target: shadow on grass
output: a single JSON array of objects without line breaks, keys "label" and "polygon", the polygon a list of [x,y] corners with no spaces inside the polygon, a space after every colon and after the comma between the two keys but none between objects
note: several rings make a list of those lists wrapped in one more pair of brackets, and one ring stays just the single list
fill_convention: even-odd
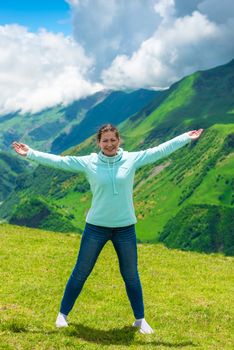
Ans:
[{"label": "shadow on grass", "polygon": [[153,340],[152,337],[155,338],[155,334],[151,335],[144,335],[145,340],[135,340],[135,333],[138,332],[138,328],[127,326],[120,328],[116,328],[109,330],[102,330],[89,327],[81,324],[70,323],[71,328],[66,330],[68,330],[68,335],[79,338],[88,342],[105,345],[146,345],[163,346],[171,348],[180,348],[190,346],[198,346],[190,341],[178,342],[176,343]]},{"label": "shadow on grass", "polygon": [[68,330],[68,335],[80,338],[86,341],[95,343],[100,344],[119,344],[129,345],[134,342],[134,336],[137,330],[137,329],[133,327],[127,326],[120,328],[116,328],[109,330],[103,330],[89,327],[82,324],[78,324],[70,323],[72,328]]},{"label": "shadow on grass", "polygon": [[116,328],[109,330],[104,330],[93,328],[79,324],[71,323],[69,328],[49,330],[29,329],[24,324],[20,322],[12,321],[12,322],[1,325],[1,331],[9,331],[13,333],[27,333],[54,334],[58,334],[61,330],[64,335],[75,337],[92,343],[106,345],[124,345],[128,346],[132,344],[133,345],[141,345],[146,346],[150,345],[157,346],[164,346],[170,348],[181,348],[185,347],[190,346],[196,347],[197,345],[190,341],[184,341],[173,343],[159,340],[155,340],[158,334],[148,335],[142,335],[142,340],[135,339],[135,333],[138,332],[138,328],[127,326],[120,328]]}]

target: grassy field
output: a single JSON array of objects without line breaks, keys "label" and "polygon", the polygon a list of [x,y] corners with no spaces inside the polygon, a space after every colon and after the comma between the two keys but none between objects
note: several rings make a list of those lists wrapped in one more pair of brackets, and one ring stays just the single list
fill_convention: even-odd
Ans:
[{"label": "grassy field", "polygon": [[130,326],[134,319],[125,292],[124,286],[118,270],[118,262],[112,245],[108,243],[101,254],[95,267],[69,317],[70,325],[68,329],[55,329],[54,324],[65,284],[75,262],[80,242],[80,236],[76,234],[62,234],[2,224],[0,225],[1,243],[1,307],[0,350],[16,350],[101,349],[167,349],[222,350],[233,349],[233,304],[230,291],[233,286],[233,258],[220,255],[210,255],[170,250],[161,245],[142,244],[138,245],[139,261],[139,268],[144,294],[146,318],[155,331],[154,335],[142,335]]}]

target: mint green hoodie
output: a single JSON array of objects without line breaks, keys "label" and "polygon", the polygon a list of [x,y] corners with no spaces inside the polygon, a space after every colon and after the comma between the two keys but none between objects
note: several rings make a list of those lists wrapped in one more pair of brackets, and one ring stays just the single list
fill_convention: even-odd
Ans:
[{"label": "mint green hoodie", "polygon": [[71,172],[83,172],[89,182],[93,196],[91,207],[86,218],[86,222],[95,225],[109,227],[122,227],[137,223],[134,209],[133,200],[133,187],[135,171],[142,166],[155,162],[161,158],[165,157],[186,144],[191,140],[187,132],[177,137],[158,146],[137,152],[129,152],[125,151],[121,148],[119,148],[116,156],[110,157],[104,155],[101,151],[98,153],[92,153],[86,156],[59,156],[37,151],[30,148],[27,155],[28,159],[38,162],[39,164]]}]

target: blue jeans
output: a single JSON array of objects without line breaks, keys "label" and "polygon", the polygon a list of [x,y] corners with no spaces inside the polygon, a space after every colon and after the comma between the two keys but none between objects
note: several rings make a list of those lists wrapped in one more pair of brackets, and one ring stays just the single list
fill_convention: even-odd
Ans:
[{"label": "blue jeans", "polygon": [[139,278],[137,266],[137,249],[135,227],[134,225],[124,227],[112,228],[97,226],[86,223],[76,264],[67,283],[61,305],[60,312],[66,315],[70,312],[76,300],[80,293],[85,282],[92,270],[102,249],[108,240],[112,241],[114,247],[118,257],[120,270],[122,276],[125,283],[126,291],[132,307],[135,318],[139,319],[144,317],[144,308],[141,283]]}]

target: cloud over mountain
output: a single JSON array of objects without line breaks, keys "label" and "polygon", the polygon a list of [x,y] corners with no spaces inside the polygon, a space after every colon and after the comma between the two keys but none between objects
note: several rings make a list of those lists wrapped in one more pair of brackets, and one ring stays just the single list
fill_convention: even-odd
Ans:
[{"label": "cloud over mountain", "polygon": [[0,115],[20,110],[23,112],[36,112],[60,103],[66,104],[74,100],[88,95],[100,89],[100,85],[90,82],[87,78],[87,74],[92,68],[94,64],[94,60],[87,56],[81,46],[71,38],[66,37],[62,34],[55,34],[42,29],[37,33],[30,32],[24,27],[17,25],[0,26],[0,86],[1,90],[0,101]]},{"label": "cloud over mountain", "polygon": [[73,29],[73,38],[60,33],[49,32],[45,29],[41,29],[36,32],[31,32],[25,27],[16,24],[0,26],[0,115],[19,110],[23,112],[36,112],[60,103],[67,104],[75,100],[91,94],[104,87],[117,89],[132,88],[155,88],[162,89],[167,87],[179,79],[200,69],[207,69],[227,62],[234,57],[234,7],[231,0],[122,0],[65,0],[70,6]]}]

